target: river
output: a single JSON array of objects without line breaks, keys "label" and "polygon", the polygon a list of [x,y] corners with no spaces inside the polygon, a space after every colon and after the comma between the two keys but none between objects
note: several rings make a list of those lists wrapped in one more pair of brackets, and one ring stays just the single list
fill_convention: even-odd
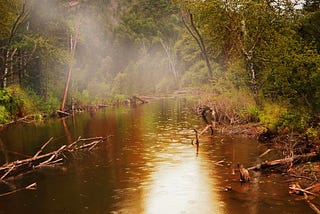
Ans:
[{"label": "river", "polygon": [[53,119],[43,122],[28,124],[19,124],[6,128],[0,135],[0,162],[19,159],[26,155],[33,156],[50,137],[54,137],[54,141],[48,145],[47,151],[54,150],[64,144],[70,143],[79,137],[111,136],[108,141],[90,153],[78,153],[63,167],[38,171],[27,176],[19,182],[37,182],[37,190],[25,190],[0,198],[0,214],[25,213],[122,213],[171,214],[216,213],[227,214],[250,213],[314,213],[303,200],[298,200],[288,193],[288,178],[282,175],[269,173],[251,172],[251,183],[242,185],[239,181],[239,175],[235,167],[238,162],[247,167],[254,165],[261,161],[276,156],[275,152],[271,152],[261,158],[258,156],[268,149],[254,139],[244,136],[233,136],[215,133],[213,137],[208,133],[200,138],[200,147],[191,144],[194,137],[194,128],[201,130],[205,124],[192,112],[193,101],[183,98],[155,99],[147,104],[134,107],[124,106],[101,109],[96,112],[75,114],[76,116],[63,119]]}]

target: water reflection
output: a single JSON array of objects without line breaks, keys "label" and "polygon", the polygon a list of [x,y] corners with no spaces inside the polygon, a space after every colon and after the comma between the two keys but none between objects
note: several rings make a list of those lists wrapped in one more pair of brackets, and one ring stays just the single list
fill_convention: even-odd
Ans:
[{"label": "water reflection", "polygon": [[191,143],[195,133],[190,129],[192,121],[186,119],[188,110],[185,101],[180,102],[176,102],[176,106],[172,109],[167,103],[163,102],[160,114],[154,116],[158,119],[153,123],[156,133],[151,132],[146,134],[146,141],[153,140],[154,144],[145,148],[147,156],[146,161],[152,169],[148,179],[144,188],[143,197],[144,197],[143,206],[144,213],[150,214],[165,213],[223,213],[223,203],[219,198],[216,189],[217,186],[215,178],[211,172],[212,168],[208,164],[208,157],[204,154],[202,155],[197,144],[193,145]]},{"label": "water reflection", "polygon": [[152,183],[149,190],[146,191],[145,196],[145,212],[148,213],[221,213],[221,205],[218,200],[217,195],[213,190],[215,184],[213,179],[208,177],[208,173],[203,170],[198,160],[190,158],[179,163],[173,164],[167,164],[166,162],[160,163],[156,166],[156,171],[151,176]]},{"label": "water reflection", "polygon": [[[0,213],[135,213],[149,214],[166,213],[224,213],[228,214],[247,213],[303,213],[308,213],[309,209],[306,204],[294,201],[288,194],[288,187],[283,178],[279,177],[256,174],[252,174],[252,183],[245,186],[240,185],[238,172],[233,170],[236,163],[242,163],[246,166],[250,166],[260,162],[257,158],[265,149],[252,139],[215,134],[212,138],[205,135],[201,137],[199,146],[190,144],[195,135],[193,128],[201,129],[202,125],[189,109],[190,104],[183,99],[161,100],[134,108],[126,107],[102,109],[93,114],[85,113],[63,120],[51,120],[40,125],[30,124],[25,126],[17,125],[0,134],[3,143],[0,142],[0,159],[3,163],[9,160],[15,160],[17,155],[12,155],[12,151],[28,155],[34,155],[44,143],[51,137],[57,139],[47,147],[51,151],[79,136],[86,137],[104,136],[113,135],[109,143],[103,145],[91,153],[79,153],[66,167],[65,171],[39,172],[35,178],[38,184],[38,189],[32,192],[24,191],[8,197],[0,198]],[[230,191],[224,191],[227,186],[231,186]],[[218,165],[219,161],[223,161],[223,165]]]}]

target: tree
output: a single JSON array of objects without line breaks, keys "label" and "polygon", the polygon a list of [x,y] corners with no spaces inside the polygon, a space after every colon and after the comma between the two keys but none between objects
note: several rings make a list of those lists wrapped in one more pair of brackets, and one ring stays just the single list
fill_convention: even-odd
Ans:
[{"label": "tree", "polygon": [[320,53],[320,21],[319,23],[320,17],[320,1],[318,0],[310,0],[306,1],[303,7],[303,12],[304,16],[302,17],[301,24],[298,29],[299,34],[304,40],[310,44],[315,44],[317,48],[319,53]]},{"label": "tree", "polygon": [[0,79],[2,88],[6,88],[8,83],[7,78],[14,75],[13,65],[14,67],[14,58],[17,53],[18,48],[15,45],[17,35],[19,29],[25,21],[28,15],[27,2],[26,0],[19,0],[15,1],[7,1],[3,2],[0,6],[3,17],[2,21],[3,28],[1,42],[1,53],[2,57]]},{"label": "tree", "polygon": [[191,3],[183,1],[175,1],[180,9],[181,19],[183,24],[188,32],[197,44],[201,52],[201,55],[205,61],[208,71],[209,80],[212,80],[212,68],[209,55],[207,48],[207,46],[204,38],[200,31],[200,28],[196,25],[200,24],[195,19],[196,15],[200,15],[195,13],[199,12],[197,10],[198,5],[194,2]]}]

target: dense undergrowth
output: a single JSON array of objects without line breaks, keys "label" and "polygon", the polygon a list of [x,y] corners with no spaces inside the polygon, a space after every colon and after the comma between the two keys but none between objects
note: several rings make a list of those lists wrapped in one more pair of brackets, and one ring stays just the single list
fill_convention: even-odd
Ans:
[{"label": "dense undergrowth", "polygon": [[48,114],[53,112],[59,108],[59,100],[55,98],[42,98],[30,90],[24,89],[15,85],[13,85],[5,89],[0,90],[0,124],[4,124],[30,114],[39,115],[36,117],[41,119],[42,115]]},{"label": "dense undergrowth", "polygon": [[216,116],[215,120],[218,124],[227,125],[259,124],[261,128],[260,132],[272,135],[273,137],[283,135],[297,135],[304,136],[311,140],[317,140],[320,132],[319,120],[318,122],[315,117],[311,117],[307,112],[301,113],[297,108],[293,108],[290,104],[259,99],[259,97],[255,97],[249,92],[245,90],[242,91],[234,88],[230,88],[226,90],[214,88],[215,89],[200,90],[200,105],[207,105],[215,112]]},{"label": "dense undergrowth", "polygon": [[[46,97],[38,95],[30,89],[25,89],[16,85],[12,85],[8,87],[0,90],[0,124],[5,124],[18,119],[24,117],[28,115],[33,115],[38,120],[43,118],[43,116],[52,114],[59,109],[61,104],[59,99],[51,95]],[[115,94],[114,96],[110,96],[103,100],[97,100],[97,98],[93,96],[75,96],[73,100],[74,104],[82,106],[83,105],[107,104],[108,103],[120,103],[126,100],[129,96],[122,94]]]}]

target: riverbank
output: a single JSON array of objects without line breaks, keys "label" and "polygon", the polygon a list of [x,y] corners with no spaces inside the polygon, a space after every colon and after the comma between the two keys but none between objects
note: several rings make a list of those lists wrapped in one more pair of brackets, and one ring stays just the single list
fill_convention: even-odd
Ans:
[{"label": "riverbank", "polygon": [[[304,133],[293,132],[289,133],[278,133],[267,129],[257,122],[248,124],[233,126],[223,126],[215,128],[215,132],[231,135],[243,135],[255,138],[262,144],[268,148],[265,152],[260,155],[261,162],[254,166],[246,166],[249,171],[261,171],[266,175],[275,173],[277,174],[281,174],[288,183],[288,192],[291,194],[296,195],[297,200],[305,200],[312,209],[317,213],[319,213],[320,209],[318,209],[320,203],[320,199],[318,196],[320,193],[320,142],[318,136],[311,137]],[[269,152],[275,150],[277,153],[282,154],[282,158],[274,160],[267,159],[266,157]]]}]

